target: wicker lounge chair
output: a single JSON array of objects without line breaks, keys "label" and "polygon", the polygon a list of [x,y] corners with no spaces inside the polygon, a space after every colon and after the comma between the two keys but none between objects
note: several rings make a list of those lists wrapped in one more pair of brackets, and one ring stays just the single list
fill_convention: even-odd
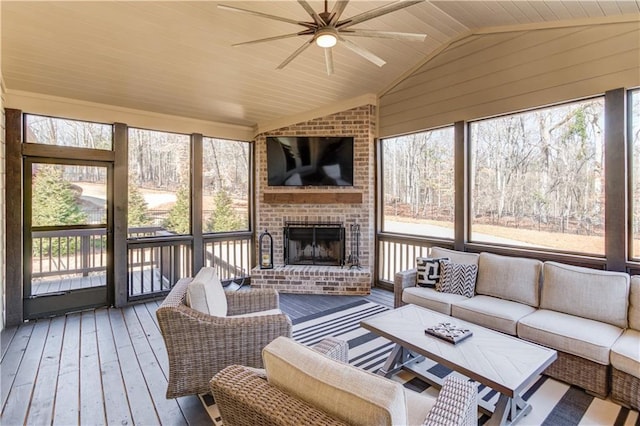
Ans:
[{"label": "wicker lounge chair", "polygon": [[[290,342],[285,345],[285,371],[270,372],[268,362],[266,372],[261,372],[239,365],[228,366],[211,380],[211,389],[225,426],[294,426],[308,424],[327,426],[370,424],[395,424],[393,416],[398,414],[398,410],[406,410],[406,418],[402,423],[416,424],[419,416],[419,423],[431,426],[477,426],[477,383],[455,378],[447,378],[437,398],[406,390],[398,383],[348,365],[344,362],[346,357],[335,356],[332,352],[341,352],[339,341],[322,341],[320,347],[313,348],[329,357],[324,361],[320,361],[317,356],[308,358]],[[387,397],[390,387],[397,386],[406,397],[396,398],[392,401]],[[282,380],[302,384],[305,390],[282,389]],[[348,372],[350,385],[346,391],[340,377]],[[371,410],[385,412],[373,420],[370,414]],[[274,344],[282,343],[282,339],[277,339],[264,350],[268,353]],[[318,378],[314,385],[313,375]],[[358,396],[351,393],[355,389]],[[338,350],[331,350],[332,345]]]},{"label": "wicker lounge chair", "polygon": [[261,350],[270,342],[278,336],[291,337],[292,322],[285,313],[242,317],[232,316],[279,308],[279,296],[275,290],[260,289],[234,292],[225,292],[228,306],[228,316],[220,317],[204,314],[188,306],[185,301],[188,286],[193,278],[184,278],[176,284],[156,312],[158,321],[166,346],[169,362],[169,378],[166,397],[170,398],[210,392],[209,382],[214,375],[227,366],[234,364],[240,364],[253,367],[262,367]]}]

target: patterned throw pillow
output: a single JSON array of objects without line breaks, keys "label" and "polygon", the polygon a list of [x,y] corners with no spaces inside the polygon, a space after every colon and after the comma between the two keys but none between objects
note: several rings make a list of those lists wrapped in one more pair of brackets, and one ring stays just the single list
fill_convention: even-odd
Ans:
[{"label": "patterned throw pillow", "polygon": [[446,261],[440,261],[440,280],[436,287],[437,291],[462,295],[469,298],[474,296],[478,267],[477,265],[469,264],[459,264]]},{"label": "patterned throw pillow", "polygon": [[450,260],[447,258],[440,258],[416,257],[417,273],[417,277],[416,286],[421,287],[435,288],[440,278],[440,260]]}]

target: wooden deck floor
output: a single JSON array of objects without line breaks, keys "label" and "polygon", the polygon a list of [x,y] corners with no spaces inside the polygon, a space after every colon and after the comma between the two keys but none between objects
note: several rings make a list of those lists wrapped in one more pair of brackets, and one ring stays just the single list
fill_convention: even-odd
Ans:
[{"label": "wooden deck floor", "polygon": [[[2,413],[0,421],[2,425],[53,425],[97,424],[137,425],[177,424],[208,425],[210,421],[198,398],[194,396],[168,400],[164,396],[167,382],[168,362],[164,345],[156,320],[155,311],[161,302],[153,301],[121,309],[99,309],[31,322],[3,330],[1,337],[0,377]],[[348,303],[361,296],[334,296],[281,294],[281,308],[294,319]],[[393,303],[393,293],[375,288],[367,299],[391,307]]]}]

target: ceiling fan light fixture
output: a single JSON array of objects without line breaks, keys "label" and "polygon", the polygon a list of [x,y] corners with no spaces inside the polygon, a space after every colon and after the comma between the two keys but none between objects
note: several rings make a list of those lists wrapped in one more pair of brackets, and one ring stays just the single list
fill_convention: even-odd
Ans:
[{"label": "ceiling fan light fixture", "polygon": [[316,34],[315,42],[319,47],[326,48],[330,48],[336,45],[337,41],[337,38],[335,29],[329,28],[324,28],[319,30]]}]

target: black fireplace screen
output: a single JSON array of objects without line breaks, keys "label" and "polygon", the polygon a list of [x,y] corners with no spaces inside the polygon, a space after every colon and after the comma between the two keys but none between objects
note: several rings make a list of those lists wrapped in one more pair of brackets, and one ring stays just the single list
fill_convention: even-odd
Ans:
[{"label": "black fireplace screen", "polygon": [[285,264],[292,265],[334,265],[343,266],[345,258],[345,230],[342,224],[334,224],[318,223],[314,224],[300,223],[287,223],[284,229],[284,258]]}]

